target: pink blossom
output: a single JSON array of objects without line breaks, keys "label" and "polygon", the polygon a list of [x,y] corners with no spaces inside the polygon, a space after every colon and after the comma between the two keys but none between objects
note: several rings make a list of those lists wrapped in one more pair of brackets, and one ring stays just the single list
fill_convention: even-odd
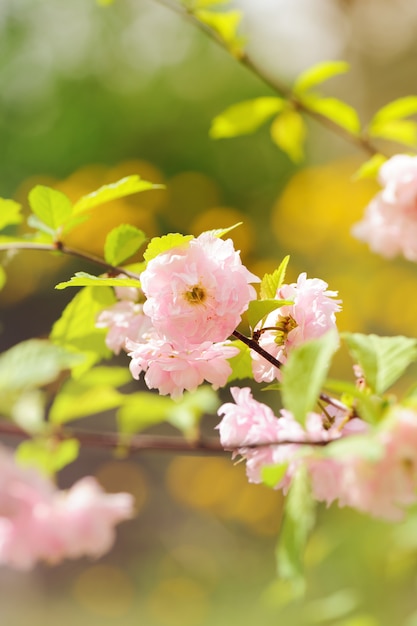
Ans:
[{"label": "pink blossom", "polygon": [[[261,333],[259,340],[259,345],[277,359],[280,363],[284,364],[290,351],[308,340],[318,338],[336,326],[335,313],[341,310],[340,301],[333,298],[338,295],[336,291],[327,290],[328,284],[319,278],[308,279],[305,272],[298,276],[297,283],[283,285],[278,291],[276,299],[292,300],[293,304],[284,306],[270,313],[262,324],[262,328],[269,329]],[[251,351],[254,378],[258,382],[270,382],[280,377],[279,369],[272,365],[256,352]],[[258,325],[255,330],[261,330],[261,325]]]},{"label": "pink blossom", "polygon": [[155,333],[148,335],[148,341],[144,343],[127,342],[130,358],[131,356],[130,370],[134,378],[138,379],[141,372],[145,372],[145,381],[149,389],[157,388],[162,396],[169,394],[173,398],[180,398],[184,390],[193,391],[205,380],[212,384],[213,388],[217,389],[225,384],[232,371],[231,367],[227,360],[239,353],[239,349],[227,343],[212,343],[208,341],[190,349],[178,350],[170,343]]},{"label": "pink blossom", "polygon": [[98,557],[110,549],[114,541],[114,526],[121,521],[131,518],[133,514],[133,499],[129,493],[105,494],[94,478],[88,477],[78,481],[69,491],[59,491],[51,482],[33,469],[24,469],[15,464],[12,454],[4,448],[0,448],[0,563],[19,569],[30,569],[40,560],[56,563],[66,557],[73,558],[85,555]]},{"label": "pink blossom", "polygon": [[379,181],[384,187],[367,206],[364,218],[353,226],[352,234],[359,239],[368,243],[372,251],[376,252],[388,258],[401,254],[410,261],[417,261],[417,157],[405,155],[395,155],[381,166],[379,173]]},{"label": "pink blossom", "polygon": [[225,241],[208,233],[204,233],[182,247],[177,247],[159,255],[150,261],[146,269],[141,275],[141,284],[147,299],[144,305],[144,311],[151,319],[159,334],[179,350],[191,348],[206,342],[222,342],[228,338],[240,322],[242,313],[247,309],[250,300],[256,298],[256,293],[250,283],[260,281],[244,267],[230,239]]},{"label": "pink blossom", "polygon": [[118,355],[122,349],[125,349],[127,339],[138,342],[143,340],[145,334],[151,329],[152,325],[151,321],[143,312],[143,305],[129,300],[123,300],[116,303],[107,309],[102,310],[97,317],[96,328],[109,328],[105,341],[108,348]]}]

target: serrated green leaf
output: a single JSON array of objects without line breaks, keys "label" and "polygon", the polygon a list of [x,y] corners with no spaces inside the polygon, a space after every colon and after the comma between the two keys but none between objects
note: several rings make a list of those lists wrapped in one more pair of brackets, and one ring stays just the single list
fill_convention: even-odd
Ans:
[{"label": "serrated green leaf", "polygon": [[378,174],[380,168],[387,159],[384,155],[378,153],[374,155],[361,166],[353,176],[354,180],[358,180],[368,178],[376,178]]},{"label": "serrated green leaf", "polygon": [[361,127],[360,121],[356,110],[351,106],[346,103],[335,98],[308,97],[303,100],[312,111],[319,113],[337,124],[351,133],[357,135],[360,133]]},{"label": "serrated green leaf", "polygon": [[315,522],[316,505],[312,497],[308,474],[305,466],[301,466],[294,476],[287,497],[284,512],[284,517],[277,549],[277,561],[278,573],[281,578],[289,580],[299,592],[303,591],[305,586],[304,577],[304,554],[308,539]]},{"label": "serrated green leaf", "polygon": [[68,287],[84,287],[88,286],[101,287],[131,287],[140,288],[140,280],[131,278],[105,277],[96,276],[83,272],[77,272],[70,280],[58,283],[54,288],[58,290],[62,290]]},{"label": "serrated green leaf", "polygon": [[387,121],[383,121],[376,123],[372,123],[368,131],[370,136],[381,138],[399,143],[408,146],[415,147],[417,143],[417,123],[409,120],[389,120]]},{"label": "serrated green leaf", "polygon": [[222,229],[214,229],[209,231],[205,231],[200,234],[209,234],[215,237],[220,238],[222,237],[239,226],[244,222],[239,222],[229,227]]},{"label": "serrated green leaf", "polygon": [[282,285],[284,281],[285,277],[286,271],[290,257],[288,254],[283,260],[278,268],[271,274],[266,273],[262,279],[260,287],[260,296],[262,300],[273,299],[275,298],[278,290]]},{"label": "serrated green leaf", "polygon": [[160,254],[177,247],[188,248],[188,242],[195,238],[191,235],[185,236],[178,233],[171,233],[160,237],[156,237],[152,238],[143,256],[145,261],[148,262]]},{"label": "serrated green leaf", "polygon": [[380,108],[374,116],[371,122],[371,125],[375,124],[377,125],[382,122],[397,120],[417,114],[417,96],[407,96],[395,100]]},{"label": "serrated green leaf", "polygon": [[231,344],[239,349],[239,353],[228,360],[232,370],[227,382],[229,383],[235,380],[241,380],[247,378],[253,378],[252,365],[252,360],[249,347],[239,341],[232,341]]},{"label": "serrated green leaf", "polygon": [[23,221],[23,217],[21,214],[22,206],[18,203],[12,200],[0,198],[0,230],[2,230],[8,226],[13,225],[19,224]]},{"label": "serrated green leaf", "polygon": [[308,413],[314,409],[316,403],[328,371],[332,357],[338,347],[338,337],[336,331],[329,331],[320,338],[306,342],[290,352],[287,362],[281,369],[282,375],[281,387],[283,403],[286,409],[292,412],[296,420],[304,425]]},{"label": "serrated green leaf", "polygon": [[43,185],[36,185],[30,192],[28,197],[30,206],[33,212],[43,223],[54,231],[64,224],[71,215],[73,209],[72,204],[68,197],[62,192]]},{"label": "serrated green leaf", "polygon": [[135,254],[146,240],[146,236],[143,231],[129,224],[121,224],[109,232],[106,238],[104,250],[104,256],[107,263],[114,266],[118,266]]},{"label": "serrated green leaf", "polygon": [[403,336],[387,337],[381,337],[373,334],[367,335],[356,333],[345,333],[341,334],[355,362],[359,364],[363,372],[367,384],[375,394],[382,394],[399,379],[409,365],[417,359],[417,340]]},{"label": "serrated green leaf", "polygon": [[346,73],[350,68],[349,63],[342,61],[325,61],[317,64],[303,72],[296,80],[293,88],[293,92],[298,95],[306,94],[304,93],[334,76]]},{"label": "serrated green leaf", "polygon": [[306,128],[305,123],[301,115],[297,112],[293,110],[286,110],[277,116],[273,122],[270,130],[272,138],[275,144],[289,156],[291,160],[298,164],[304,157],[304,143],[306,135]]},{"label": "serrated green leaf", "polygon": [[237,57],[241,55],[243,44],[243,39],[239,37],[237,31],[242,18],[242,12],[237,10],[232,10],[225,12],[215,12],[203,9],[196,9],[193,14],[197,19],[205,24],[215,31],[227,46],[230,52]]},{"label": "serrated green leaf", "polygon": [[16,459],[19,464],[26,466],[35,467],[43,473],[49,476],[53,476],[57,472],[65,467],[77,459],[79,452],[80,445],[77,439],[72,439],[59,440],[55,439],[45,439],[34,439],[22,442],[18,447],[16,453]]},{"label": "serrated green leaf", "polygon": [[285,305],[293,305],[293,300],[275,299],[254,300],[250,302],[248,307],[247,314],[248,322],[253,330],[260,320],[273,311]]},{"label": "serrated green leaf", "polygon": [[172,409],[173,402],[170,398],[147,392],[140,392],[127,395],[124,405],[117,411],[117,419],[119,430],[122,434],[132,434],[140,431],[153,425],[166,421]]},{"label": "serrated green leaf", "polygon": [[274,465],[266,465],[261,468],[261,473],[262,483],[271,488],[275,488],[281,481],[284,477],[287,471],[288,467],[288,462]]},{"label": "serrated green leaf", "polygon": [[253,133],[270,118],[275,114],[283,110],[286,105],[285,99],[275,97],[261,97],[232,105],[214,118],[210,130],[210,137],[214,139],[227,138]]},{"label": "serrated green leaf", "polygon": [[79,199],[75,204],[73,208],[74,215],[88,210],[107,202],[140,192],[152,189],[160,189],[165,186],[156,184],[143,180],[137,175],[131,175],[120,180],[114,183],[102,186],[97,190]]},{"label": "serrated green leaf", "polygon": [[71,369],[74,377],[80,376],[87,371],[96,363],[102,359],[108,358],[113,354],[105,345],[106,329],[100,329],[95,327],[97,315],[104,309],[115,303],[114,291],[109,287],[83,287],[76,295],[67,306],[58,320],[54,324],[50,337],[51,341],[72,351],[82,353],[86,359],[80,365]]},{"label": "serrated green leaf", "polygon": [[382,418],[387,406],[385,402],[380,398],[374,395],[369,394],[369,392],[361,390],[355,385],[349,382],[329,379],[325,382],[324,386],[326,390],[340,394],[346,394],[350,397],[355,399],[355,410],[364,421],[373,424],[377,424]]}]

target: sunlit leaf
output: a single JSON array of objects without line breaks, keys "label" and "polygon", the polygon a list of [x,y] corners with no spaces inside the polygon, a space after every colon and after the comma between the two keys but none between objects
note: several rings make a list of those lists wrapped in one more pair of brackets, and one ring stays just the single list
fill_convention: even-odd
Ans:
[{"label": "sunlit leaf", "polygon": [[354,400],[355,410],[363,420],[376,425],[382,418],[384,413],[387,408],[387,404],[384,400],[377,396],[371,395],[368,391],[359,389],[355,384],[346,381],[342,381],[329,379],[325,382],[324,386],[326,390],[340,394],[345,394]]},{"label": "sunlit leaf", "polygon": [[[43,432],[47,426],[45,419],[46,413],[47,395],[43,389],[30,389],[25,391],[17,393],[7,412],[15,424],[16,424],[26,432],[32,434],[39,434]],[[3,413],[5,411],[4,407],[0,405]]]},{"label": "sunlit leaf", "polygon": [[12,200],[0,198],[0,231],[10,225],[15,225],[20,223],[23,221],[23,217],[21,213],[22,206],[18,203]]},{"label": "sunlit leaf", "polygon": [[308,341],[294,349],[290,353],[287,361],[281,370],[282,374],[281,384],[283,403],[286,409],[292,412],[296,420],[304,425],[308,412],[314,409],[316,403],[328,371],[332,357],[338,347],[338,337],[336,332],[330,331],[318,339]]},{"label": "sunlit leaf", "polygon": [[244,222],[239,222],[229,227],[222,229],[215,229],[208,231],[204,231],[204,233],[206,233],[218,238],[222,237],[239,226]]},{"label": "sunlit leaf", "polygon": [[389,103],[378,110],[371,121],[371,125],[394,120],[398,120],[413,115],[417,114],[417,96],[407,96],[395,100]]},{"label": "sunlit leaf", "polygon": [[71,439],[59,440],[52,438],[46,439],[40,438],[22,442],[18,447],[16,453],[16,459],[18,463],[24,466],[35,467],[43,473],[47,475],[53,475],[77,459],[79,452],[80,445],[77,439]]},{"label": "sunlit leaf", "polygon": [[220,5],[228,4],[231,0],[192,0],[191,3],[195,8],[201,9],[213,6]]},{"label": "sunlit leaf", "polygon": [[225,12],[215,12],[203,9],[198,9],[194,11],[195,17],[215,31],[224,42],[232,54],[239,56],[242,50],[243,42],[242,38],[238,36],[237,31],[242,18],[242,12],[237,10],[232,10]]},{"label": "sunlit leaf", "polygon": [[407,120],[389,120],[387,121],[383,121],[376,123],[372,123],[368,131],[371,136],[380,138],[396,142],[413,147],[417,144],[417,124],[415,121]]},{"label": "sunlit leaf", "polygon": [[247,314],[248,321],[252,329],[256,326],[258,322],[264,318],[268,314],[284,305],[289,305],[293,304],[293,300],[275,299],[254,300],[249,303]]},{"label": "sunlit leaf", "polygon": [[282,150],[297,164],[304,159],[304,143],[306,135],[306,128],[305,123],[301,115],[294,110],[286,110],[276,117],[271,126],[271,136],[275,144]]},{"label": "sunlit leaf", "polygon": [[28,197],[30,206],[34,214],[47,226],[51,228],[55,231],[64,224],[66,220],[70,217],[73,209],[72,204],[68,197],[62,192],[43,185],[36,185],[30,192]]},{"label": "sunlit leaf", "polygon": [[172,407],[172,401],[170,398],[147,392],[137,392],[127,396],[124,405],[117,411],[117,419],[119,427],[119,431],[124,434],[132,434],[140,431],[152,425],[166,421]]},{"label": "sunlit leaf", "polygon": [[114,266],[118,266],[134,255],[146,240],[146,236],[143,231],[129,224],[121,224],[109,232],[106,238],[104,250],[104,256],[107,263]]},{"label": "sunlit leaf", "polygon": [[260,287],[260,296],[262,300],[271,299],[275,298],[278,290],[282,285],[284,281],[285,277],[286,271],[290,257],[288,254],[283,260],[278,268],[271,274],[267,273],[263,276]]},{"label": "sunlit leaf", "polygon": [[283,110],[286,105],[285,101],[281,98],[277,97],[261,97],[255,99],[242,102],[231,106],[213,119],[210,131],[210,137],[214,139],[233,137],[241,135],[253,133],[264,123],[275,114]]},{"label": "sunlit leaf", "polygon": [[116,277],[99,277],[83,272],[77,272],[70,280],[58,283],[55,287],[55,289],[60,290],[70,287],[83,287],[87,286],[104,287],[133,287],[140,288],[140,280],[127,277],[122,278]]},{"label": "sunlit leaf", "polygon": [[229,377],[228,382],[229,383],[235,380],[241,380],[247,378],[253,378],[252,365],[252,360],[249,347],[244,344],[240,341],[232,341],[231,344],[235,347],[239,348],[239,353],[228,360],[229,363],[232,368],[232,372]]},{"label": "sunlit leaf", "polygon": [[155,237],[151,239],[143,256],[146,262],[148,262],[160,254],[177,247],[187,248],[188,242],[195,238],[191,235],[186,236],[176,233],[172,233],[161,237]]},{"label": "sunlit leaf", "polygon": [[367,335],[356,333],[345,333],[341,334],[355,362],[360,365],[367,384],[375,394],[380,394],[384,392],[399,379],[409,365],[417,359],[417,340],[403,336],[381,337],[373,334]]},{"label": "sunlit leaf", "polygon": [[360,133],[361,127],[360,121],[356,110],[351,106],[346,103],[335,98],[330,98],[308,97],[303,100],[312,111],[319,113],[337,124],[351,133],[356,135]]},{"label": "sunlit leaf", "polygon": [[380,168],[387,159],[384,155],[378,153],[374,155],[361,166],[354,175],[354,179],[358,180],[366,178],[373,178],[377,177]]},{"label": "sunlit leaf", "polygon": [[305,92],[329,79],[334,76],[346,73],[350,68],[349,63],[342,61],[325,61],[317,64],[303,72],[296,80],[293,89],[294,93],[298,95],[304,94]]},{"label": "sunlit leaf", "polygon": [[111,386],[99,385],[91,387],[83,384],[82,378],[67,381],[56,397],[50,411],[50,422],[57,424],[61,424],[72,420],[81,418],[119,407],[123,404],[124,396]]},{"label": "sunlit leaf", "polygon": [[263,484],[271,488],[275,488],[281,481],[284,477],[287,471],[288,467],[288,462],[279,464],[271,465],[266,465],[261,468],[261,476]]},{"label": "sunlit leaf", "polygon": [[47,243],[53,242],[55,238],[56,231],[54,229],[47,225],[35,215],[32,214],[28,216],[27,223],[30,227],[38,231],[34,236],[34,239],[39,242],[39,241]]},{"label": "sunlit leaf", "polygon": [[111,184],[105,185],[93,192],[79,199],[75,204],[73,209],[74,214],[91,209],[107,202],[140,192],[152,189],[162,189],[163,185],[156,184],[143,180],[137,175],[131,175]]}]

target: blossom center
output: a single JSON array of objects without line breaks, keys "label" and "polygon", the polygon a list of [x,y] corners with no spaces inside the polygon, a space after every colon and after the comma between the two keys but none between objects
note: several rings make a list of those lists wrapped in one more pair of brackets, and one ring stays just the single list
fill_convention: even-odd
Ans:
[{"label": "blossom center", "polygon": [[205,289],[199,285],[193,285],[189,290],[184,293],[184,297],[186,301],[192,305],[199,305],[204,303],[207,298],[207,294]]},{"label": "blossom center", "polygon": [[275,329],[276,335],[275,339],[275,343],[280,346],[284,344],[290,332],[297,327],[297,323],[291,315],[288,315],[284,317],[279,317],[276,323]]}]

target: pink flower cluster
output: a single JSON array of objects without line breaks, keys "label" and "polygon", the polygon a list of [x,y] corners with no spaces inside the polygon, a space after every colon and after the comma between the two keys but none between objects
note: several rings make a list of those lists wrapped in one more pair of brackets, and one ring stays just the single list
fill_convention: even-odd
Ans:
[{"label": "pink flower cluster", "polygon": [[402,254],[408,260],[417,261],[417,156],[395,155],[381,166],[379,173],[379,182],[383,185],[383,189],[376,196],[367,207],[363,220],[353,226],[352,234],[360,240],[368,243],[371,250],[389,258]]},{"label": "pink flower cluster", "polygon": [[[301,273],[298,278],[296,283],[282,285],[276,295],[276,299],[292,300],[293,304],[283,306],[277,310],[270,313],[261,325],[257,326],[255,330],[260,330],[259,345],[272,355],[282,364],[286,362],[289,352],[294,348],[311,339],[318,338],[336,326],[335,313],[341,310],[340,301],[334,299],[338,292],[327,290],[328,284],[319,278],[308,279],[305,273]],[[252,366],[254,377],[257,382],[270,382],[280,377],[280,371],[257,353],[252,351]]]},{"label": "pink flower cluster", "polygon": [[32,568],[39,560],[56,563],[65,558],[78,558],[84,555],[99,557],[110,549],[115,539],[114,525],[133,517],[133,497],[128,493],[106,494],[93,477],[86,477],[77,482],[67,491],[58,491],[53,483],[34,470],[24,469],[16,465],[12,454],[4,448],[0,447],[0,564],[24,570]]},{"label": "pink flower cluster", "polygon": [[[408,408],[396,407],[382,425],[373,432],[367,424],[358,418],[346,421],[342,414],[335,414],[330,425],[327,416],[312,413],[308,415],[304,429],[287,410],[282,410],[279,417],[275,416],[270,408],[254,399],[249,388],[232,388],[231,392],[235,402],[223,404],[218,411],[223,418],[218,426],[222,445],[245,458],[247,475],[250,482],[262,483],[262,467],[274,465],[285,465],[285,477],[274,487],[287,492],[296,471],[302,463],[307,467],[311,480],[312,491],[315,498],[328,504],[338,500],[340,506],[349,506],[374,516],[393,521],[402,519],[405,507],[417,502],[417,412]],[[362,435],[373,436],[380,454],[378,458],[374,459],[351,452],[334,456],[323,454],[320,446],[305,446],[309,442],[326,442],[331,446],[333,441],[348,436]]]}]

